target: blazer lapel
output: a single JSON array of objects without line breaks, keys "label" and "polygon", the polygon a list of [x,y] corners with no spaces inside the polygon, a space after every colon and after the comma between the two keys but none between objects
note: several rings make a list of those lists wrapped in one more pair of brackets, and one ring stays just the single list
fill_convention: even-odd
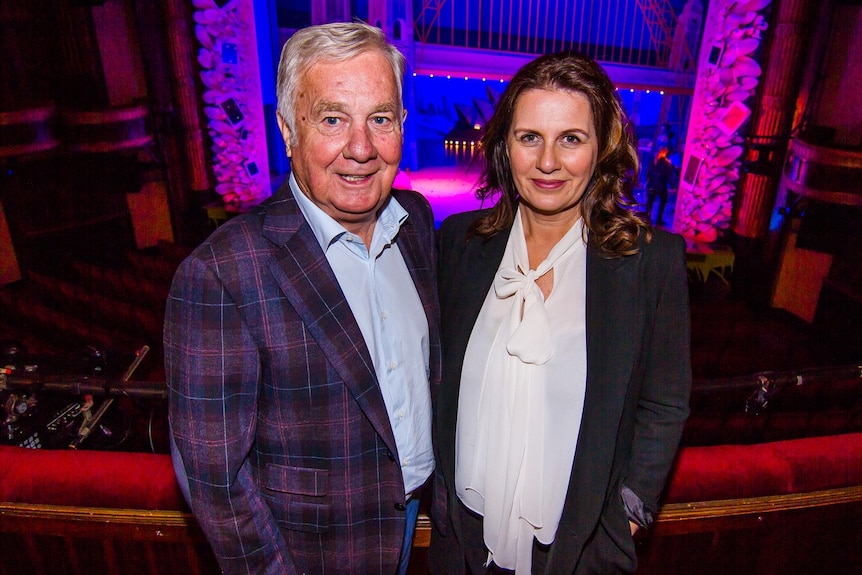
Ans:
[{"label": "blazer lapel", "polygon": [[507,244],[511,227],[496,234],[486,241],[477,240],[469,243],[467,249],[471,251],[464,256],[463,265],[466,269],[464,284],[469,288],[462,291],[459,305],[461,313],[452,321],[457,322],[457,327],[453,327],[452,337],[456,339],[446,346],[459,351],[463,354],[466,350],[466,345],[501,262]]},{"label": "blazer lapel", "polygon": [[[430,363],[432,384],[439,382],[440,370],[439,348],[440,344],[439,333],[439,306],[436,289],[435,264],[433,253],[427,247],[423,247],[419,234],[409,218],[398,232],[397,244],[410,274],[426,314],[428,323],[431,351]],[[434,384],[431,393],[435,393]]]},{"label": "blazer lapel", "polygon": [[[603,258],[593,246],[589,246],[587,263],[586,322],[587,354],[587,376],[584,409],[572,473],[561,522],[569,527],[571,534],[579,534],[582,538],[588,532],[591,520],[598,516],[604,502],[599,498],[587,496],[594,490],[589,488],[579,491],[578,486],[600,485],[602,492],[610,479],[609,475],[613,462],[616,434],[614,429],[608,429],[608,422],[619,422],[637,356],[641,319],[638,315],[637,275],[641,256],[610,259]],[[564,563],[576,560],[577,554],[569,555],[564,553]]]},{"label": "blazer lapel", "polygon": [[275,213],[267,214],[263,233],[282,246],[269,266],[272,275],[329,361],[341,377],[357,403],[393,453],[397,452],[394,436],[370,355],[359,327],[324,253],[292,196],[279,205]]},{"label": "blazer lapel", "polygon": [[640,255],[623,258],[608,259],[601,257],[592,246],[588,252],[586,308],[586,329],[588,360],[588,370],[586,406],[597,406],[603,412],[612,407],[621,409],[624,397],[620,396],[630,378],[637,352],[636,344],[639,340],[637,326],[640,320],[637,315],[639,309],[636,277]]},{"label": "blazer lapel", "polygon": [[[485,241],[474,237],[462,245],[464,252],[460,253],[439,272],[441,307],[448,314],[441,319],[441,336],[444,348],[443,381],[440,391],[436,416],[443,473],[449,489],[450,505],[456,505],[454,480],[455,476],[455,433],[457,421],[459,386],[461,370],[470,336],[505,250],[510,230],[506,229]],[[452,233],[467,233],[465,228]]]}]

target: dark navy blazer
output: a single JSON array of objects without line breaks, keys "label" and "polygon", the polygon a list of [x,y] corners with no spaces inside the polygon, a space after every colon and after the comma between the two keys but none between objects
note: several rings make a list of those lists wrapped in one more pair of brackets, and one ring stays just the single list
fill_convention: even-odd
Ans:
[{"label": "dark navy blazer", "polygon": [[[611,259],[603,257],[594,246],[588,245],[586,301],[587,374],[585,404],[574,462],[561,521],[549,554],[547,573],[572,574],[601,524],[603,548],[593,550],[592,564],[604,564],[603,571],[634,570],[636,563],[635,549],[620,493],[623,483],[655,512],[687,418],[691,378],[690,355],[690,323],[684,240],[678,236],[655,230],[651,243],[640,241],[638,255]],[[444,367],[437,407],[438,446],[445,489],[435,489],[435,511],[445,504],[451,510],[458,504],[454,489],[455,467],[455,434],[460,376],[468,340],[504,252],[510,229],[487,240],[476,236],[466,240],[468,226],[480,215],[479,211],[449,217],[440,228],[439,279]],[[460,531],[455,513],[455,535]],[[439,547],[432,542],[432,554]]]}]

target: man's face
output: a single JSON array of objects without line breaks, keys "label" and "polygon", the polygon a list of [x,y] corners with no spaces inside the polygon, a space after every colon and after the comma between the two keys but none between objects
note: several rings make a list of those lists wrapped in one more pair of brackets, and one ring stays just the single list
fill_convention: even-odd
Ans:
[{"label": "man's face", "polygon": [[395,77],[391,66],[380,51],[371,51],[345,61],[322,61],[314,64],[303,73],[295,106],[296,144],[291,147],[289,129],[279,117],[279,126],[291,159],[291,170],[302,192],[324,211],[350,231],[361,235],[373,228],[378,211],[388,200],[401,157],[402,145],[402,120]]}]

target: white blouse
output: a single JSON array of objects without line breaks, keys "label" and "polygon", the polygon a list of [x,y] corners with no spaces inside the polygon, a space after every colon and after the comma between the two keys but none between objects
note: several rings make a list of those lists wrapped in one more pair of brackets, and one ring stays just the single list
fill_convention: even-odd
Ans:
[{"label": "white blouse", "polygon": [[[489,561],[520,574],[529,574],[534,537],[546,545],[553,542],[561,516],[571,472],[584,403],[586,376],[585,298],[586,288],[586,249],[583,220],[579,219],[535,270],[530,269],[520,212],[515,215],[512,231],[492,288],[486,297],[468,343],[461,378],[456,437],[456,493],[468,508],[483,516],[484,541],[489,550]],[[546,302],[534,280],[553,268],[554,279],[552,290]]]}]

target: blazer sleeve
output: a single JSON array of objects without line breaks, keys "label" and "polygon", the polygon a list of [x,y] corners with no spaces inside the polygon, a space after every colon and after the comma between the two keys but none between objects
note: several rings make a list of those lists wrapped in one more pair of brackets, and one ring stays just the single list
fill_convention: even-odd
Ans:
[{"label": "blazer sleeve", "polygon": [[251,338],[240,308],[232,298],[219,269],[225,258],[216,258],[210,245],[205,244],[180,266],[175,276],[167,303],[164,336],[166,376],[169,394],[169,423],[176,450],[174,458],[178,477],[187,476],[189,503],[225,574],[271,574],[296,573],[283,537],[252,476],[249,458],[255,433],[260,366],[257,348]]},{"label": "blazer sleeve", "polygon": [[648,315],[654,314],[654,320],[646,338],[644,372],[637,405],[634,435],[628,473],[624,481],[625,486],[635,493],[644,505],[643,515],[635,522],[645,526],[651,522],[680,441],[689,410],[689,400],[691,381],[689,296],[685,263],[685,242],[677,235],[661,234],[649,247],[650,257],[646,258],[644,275],[648,306],[654,308],[647,311]]}]

